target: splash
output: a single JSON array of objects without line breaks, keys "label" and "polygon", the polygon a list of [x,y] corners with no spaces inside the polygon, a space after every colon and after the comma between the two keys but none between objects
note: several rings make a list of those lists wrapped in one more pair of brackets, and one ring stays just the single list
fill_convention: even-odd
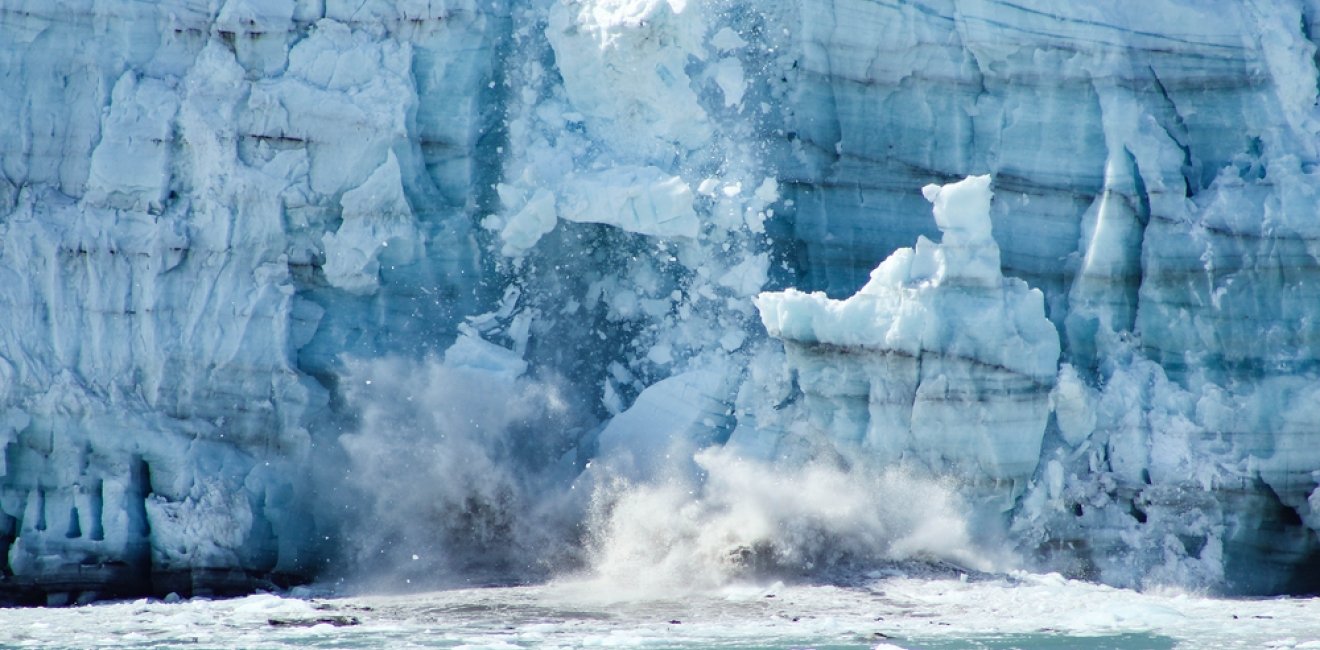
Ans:
[{"label": "splash", "polygon": [[647,484],[604,481],[594,494],[590,519],[590,578],[616,594],[648,595],[717,588],[742,581],[791,577],[827,576],[834,570],[862,568],[903,561],[946,563],[974,570],[993,570],[996,564],[974,544],[964,505],[949,486],[899,469],[873,470],[817,461],[793,467],[742,459],[726,448],[708,448],[694,455],[702,474],[696,478],[673,476]]},{"label": "splash", "polygon": [[768,579],[822,579],[897,562],[915,561],[983,571],[998,568],[988,554],[977,548],[964,504],[949,484],[894,468],[881,469],[833,460],[781,463],[741,458],[732,447],[709,446],[697,451],[656,451],[655,472],[629,473],[605,456],[582,471],[577,459],[588,455],[574,445],[585,437],[576,407],[554,381],[526,376],[526,364],[508,351],[474,338],[462,338],[444,357],[419,364],[395,359],[350,364],[346,397],[361,414],[358,428],[340,440],[352,461],[345,482],[363,505],[346,534],[355,581],[370,588],[402,589],[432,587],[460,581],[521,582],[558,576],[596,584],[618,598],[716,589],[740,582]]},{"label": "splash", "polygon": [[344,483],[358,506],[345,533],[350,579],[373,587],[397,589],[432,586],[456,580],[523,580],[540,576],[569,555],[564,524],[573,520],[572,491],[565,488],[577,470],[570,441],[582,433],[568,398],[555,379],[525,376],[526,365],[507,351],[474,338],[461,337],[442,360],[410,361],[390,358],[349,364],[345,392],[348,403],[361,413],[356,431],[343,435],[340,442],[351,459]]}]

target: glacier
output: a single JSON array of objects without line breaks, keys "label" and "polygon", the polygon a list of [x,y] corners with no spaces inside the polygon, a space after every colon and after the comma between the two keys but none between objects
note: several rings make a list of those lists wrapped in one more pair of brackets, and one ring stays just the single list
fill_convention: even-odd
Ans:
[{"label": "glacier", "polygon": [[888,465],[909,464],[934,474],[956,472],[970,489],[996,487],[994,510],[1007,512],[1021,496],[1039,460],[1060,353],[1057,331],[1045,316],[1043,294],[1020,280],[1007,281],[1001,276],[999,250],[991,236],[989,176],[980,176],[944,186],[928,185],[923,191],[934,204],[935,221],[943,232],[939,245],[920,236],[914,248],[901,248],[876,267],[866,285],[844,301],[831,300],[824,292],[805,294],[796,290],[762,293],[755,301],[769,336],[783,341],[809,416],[821,419],[813,427],[839,439],[839,446],[860,446],[867,458]]},{"label": "glacier", "polygon": [[[0,597],[49,604],[144,593],[230,594],[353,572],[421,582],[438,575],[539,577],[588,563],[607,571],[656,532],[730,570],[914,557],[977,564],[960,546],[908,544],[892,499],[927,505],[932,522],[947,522],[962,502],[973,525],[940,529],[1013,549],[1026,565],[1123,586],[1183,585],[1239,594],[1308,593],[1320,588],[1320,298],[1317,287],[1320,127],[1315,0],[1186,3],[957,0],[404,0],[15,0],[0,10],[0,233]],[[834,515],[827,492],[871,494]],[[775,475],[821,488],[796,494],[765,483]],[[702,530],[760,531],[724,542]]]}]

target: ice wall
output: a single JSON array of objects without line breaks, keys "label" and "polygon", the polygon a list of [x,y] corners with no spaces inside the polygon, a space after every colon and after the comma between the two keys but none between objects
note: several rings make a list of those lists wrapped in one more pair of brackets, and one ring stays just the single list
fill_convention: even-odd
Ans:
[{"label": "ice wall", "polygon": [[796,203],[794,233],[801,246],[802,288],[843,296],[861,286],[874,260],[932,230],[910,188],[948,176],[989,173],[995,178],[994,230],[1006,273],[1044,290],[1048,314],[1063,335],[1064,363],[1036,486],[1017,510],[1017,539],[1082,573],[1118,583],[1202,582],[1245,591],[1315,588],[1317,551],[1313,507],[1317,475],[1310,434],[1315,386],[1313,314],[1316,128],[1315,4],[1307,2],[1185,3],[1120,2],[1089,6],[1051,2],[838,2],[803,2],[791,140],[800,165],[779,179]]},{"label": "ice wall", "polygon": [[840,302],[820,292],[808,294],[795,290],[761,293],[756,302],[768,334],[785,342],[788,363],[806,400],[803,408],[814,425],[854,453],[886,466],[907,466],[935,476],[954,474],[976,498],[997,511],[1010,511],[1035,472],[1046,427],[1059,356],[1058,334],[1044,314],[1043,296],[1020,280],[1006,280],[1000,272],[999,249],[991,236],[989,175],[942,186],[928,185],[923,192],[934,205],[935,219],[944,236],[938,245],[921,237],[914,248],[899,249],[872,271],[869,281],[854,295]]},{"label": "ice wall", "polygon": [[10,117],[0,127],[0,301],[7,320],[0,335],[0,436],[5,448],[0,481],[0,589],[15,595],[50,590],[53,603],[83,591],[110,593],[224,591],[309,575],[323,562],[326,532],[310,505],[329,496],[313,479],[319,459],[338,447],[333,425],[322,423],[335,396],[336,368],[344,352],[421,351],[454,327],[452,312],[473,299],[472,228],[459,212],[481,202],[478,142],[492,129],[481,109],[508,15],[497,6],[459,3],[254,1],[150,3],[109,1],[50,2],[33,0],[0,8],[0,112]]},{"label": "ice wall", "polygon": [[[379,560],[439,571],[461,570],[483,544],[536,552],[586,511],[574,495],[615,479],[644,483],[675,472],[701,475],[691,452],[714,444],[762,463],[835,463],[828,468],[899,465],[962,482],[1040,565],[1120,584],[1171,582],[1257,593],[1314,588],[1320,518],[1315,310],[1316,76],[1313,3],[1052,2],[815,0],[352,1],[336,0],[22,0],[0,7],[0,150],[0,416],[0,589],[11,595],[220,591],[320,575],[332,559],[388,547]],[[486,418],[462,416],[504,395],[518,406]]]}]

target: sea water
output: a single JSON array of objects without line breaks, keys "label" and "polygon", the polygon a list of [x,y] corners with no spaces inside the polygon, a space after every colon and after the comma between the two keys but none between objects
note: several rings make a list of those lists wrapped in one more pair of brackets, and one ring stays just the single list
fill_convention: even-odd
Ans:
[{"label": "sea water", "polygon": [[910,649],[1141,649],[1320,648],[1320,599],[1283,598],[1250,600],[1221,599],[1178,591],[1135,592],[1044,575],[1016,573],[996,576],[966,575],[937,578],[899,574],[875,577],[852,586],[749,584],[696,593],[638,594],[592,582],[559,581],[535,586],[462,588],[424,593],[322,597],[261,594],[232,600],[136,601],[57,609],[0,609],[0,648],[456,648],[472,649],[563,648]]}]

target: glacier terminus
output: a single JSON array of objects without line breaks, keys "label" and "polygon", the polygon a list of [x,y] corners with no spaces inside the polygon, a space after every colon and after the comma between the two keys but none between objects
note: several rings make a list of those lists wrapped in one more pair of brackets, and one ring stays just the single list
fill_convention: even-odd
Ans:
[{"label": "glacier terminus", "polygon": [[235,594],[320,580],[398,585],[529,582],[572,571],[711,584],[760,575],[844,574],[894,562],[929,562],[977,572],[1022,567],[1126,587],[1176,586],[1237,595],[1315,593],[1320,582],[1320,1],[782,0],[9,0],[0,5],[0,499],[0,600],[51,605],[123,596]]}]

